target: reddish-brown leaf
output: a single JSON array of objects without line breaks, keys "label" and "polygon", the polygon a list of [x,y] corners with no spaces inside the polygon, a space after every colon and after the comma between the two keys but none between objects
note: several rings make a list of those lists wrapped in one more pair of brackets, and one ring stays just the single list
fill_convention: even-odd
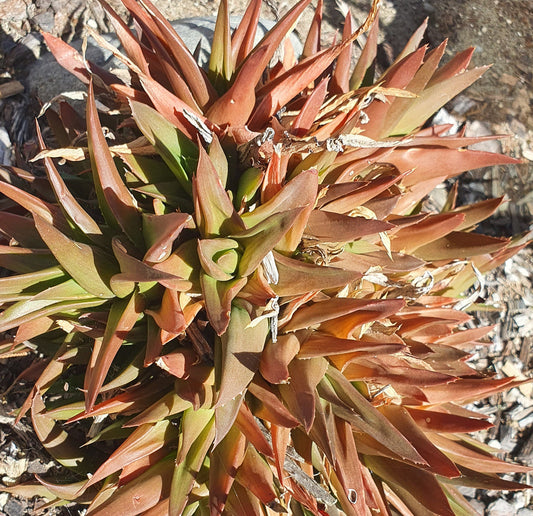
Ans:
[{"label": "reddish-brown leaf", "polygon": [[[213,87],[208,80],[205,72],[201,69],[181,38],[176,32],[171,25],[150,0],[144,0],[143,4],[151,14],[151,21],[157,28],[157,35],[161,42],[167,46],[179,68],[188,86],[191,90],[199,106],[204,109],[216,99],[216,93]],[[129,4],[134,3],[130,1]]]},{"label": "reddish-brown leaf", "polygon": [[486,473],[502,473],[521,472],[525,473],[530,472],[533,468],[513,463],[503,461],[481,450],[476,450],[467,443],[461,443],[461,439],[452,437],[450,438],[432,432],[430,436],[432,442],[437,446],[456,463],[475,471]]},{"label": "reddish-brown leaf", "polygon": [[274,486],[273,474],[269,464],[265,460],[252,445],[248,444],[243,462],[237,473],[236,481],[256,495],[262,503],[268,506],[269,504],[277,499],[277,493]]},{"label": "reddish-brown leaf", "polygon": [[178,298],[178,292],[175,290],[166,288],[163,294],[160,307],[155,310],[145,310],[145,312],[153,317],[159,328],[176,335],[181,334],[186,328],[185,319]]},{"label": "reddish-brown leaf", "polygon": [[333,320],[336,324],[341,317],[359,312],[370,312],[373,320],[383,318],[398,312],[404,304],[404,300],[398,299],[384,300],[341,298],[334,298],[329,300],[315,303],[305,307],[300,308],[294,315],[287,325],[282,329],[285,331],[294,331],[300,329],[305,329],[318,324]]},{"label": "reddish-brown leaf", "polygon": [[433,242],[447,235],[457,228],[464,222],[465,218],[464,214],[458,213],[445,213],[441,214],[430,215],[417,223],[401,229],[393,233],[391,240],[391,249],[396,252],[411,253],[420,247]]},{"label": "reddish-brown leaf", "polygon": [[273,457],[273,452],[272,447],[260,429],[255,418],[246,403],[242,403],[239,409],[235,423],[248,440],[258,452],[268,457]]},{"label": "reddish-brown leaf", "polygon": [[308,235],[314,240],[325,243],[334,242],[351,242],[365,236],[371,235],[390,230],[396,226],[387,222],[359,217],[353,217],[323,210],[313,210],[309,217],[305,232]]},{"label": "reddish-brown leaf", "polygon": [[95,101],[93,85],[91,81],[89,87],[87,107],[88,143],[94,179],[100,207],[109,224],[122,230],[132,242],[142,248],[144,244],[142,240],[141,219],[135,200],[130,191],[125,185],[117,169],[106,141],[98,115]]},{"label": "reddish-brown leaf", "polygon": [[95,347],[91,361],[91,367],[87,372],[86,382],[85,386],[86,390],[86,410],[89,411],[93,409],[97,397],[114,358],[120,347],[137,321],[144,308],[144,300],[138,293],[134,292],[128,299],[114,301],[109,313],[109,317],[102,343],[100,347]]},{"label": "reddish-brown leaf", "polygon": [[[276,384],[285,383],[289,380],[290,374],[289,369],[289,365],[294,358],[298,353],[300,349],[300,341],[296,334],[290,333],[291,334],[279,335],[276,342],[269,339],[262,354],[259,370],[264,378],[271,383]],[[311,358],[309,357],[300,357],[303,358]]]},{"label": "reddish-brown leaf", "polygon": [[285,406],[280,400],[280,395],[277,386],[271,386],[258,375],[254,379],[248,386],[248,391],[256,398],[250,401],[250,406],[254,414],[276,425],[288,428],[293,428],[299,425],[298,421]]},{"label": "reddish-brown leaf", "polygon": [[342,339],[333,337],[333,336],[318,332],[313,332],[311,336],[304,341],[301,345],[298,354],[298,358],[310,358],[320,356],[329,356],[349,353],[355,356],[368,354],[373,356],[385,353],[395,353],[405,348],[404,344],[396,343],[380,343],[364,341],[352,339]]},{"label": "reddish-brown leaf", "polygon": [[[409,498],[403,497],[403,490],[411,495],[423,507],[417,507],[418,510],[424,509],[432,514],[437,514],[440,516],[455,516],[438,481],[433,474],[423,470],[398,461],[383,457],[373,456],[365,456],[365,465],[382,478],[403,500],[413,511],[413,507],[411,504]],[[394,488],[399,487],[400,491]]]},{"label": "reddish-brown leaf", "polygon": [[323,377],[328,366],[326,359],[322,357],[317,357],[310,359],[294,359],[288,366],[290,377],[288,383],[280,384],[278,388],[283,399],[290,412],[298,419],[307,433],[311,428],[315,417],[316,387]]},{"label": "reddish-brown leaf", "polygon": [[221,514],[224,508],[228,494],[231,488],[238,470],[244,459],[246,448],[246,439],[237,427],[232,427],[224,438],[214,449],[210,455],[209,482],[209,503],[211,514]]},{"label": "reddish-brown leaf", "polygon": [[[340,94],[348,92],[350,89],[350,70],[352,58],[352,46],[350,45],[345,48],[338,56],[333,74],[331,80],[330,91],[335,94]],[[342,37],[344,40],[349,38],[352,32],[352,16],[349,10],[345,18]]]},{"label": "reddish-brown leaf", "polygon": [[335,267],[324,267],[292,259],[278,253],[274,253],[279,276],[278,284],[271,286],[278,296],[288,296],[301,295],[312,291],[316,291],[343,286],[359,279],[361,275],[357,272]]},{"label": "reddish-brown leaf", "polygon": [[160,500],[168,497],[170,492],[170,488],[174,466],[174,461],[167,459],[158,463],[150,468],[141,475],[126,485],[122,487],[109,498],[100,500],[96,499],[97,505],[94,501],[89,507],[87,514],[93,516],[106,516],[110,514],[119,514],[122,516],[134,516],[140,513],[147,511],[156,505]]},{"label": "reddish-brown leaf", "polygon": [[[314,55],[319,52],[321,47],[320,43],[322,15],[323,7],[323,0],[318,0],[314,16],[311,23],[304,46],[301,57],[304,59]],[[351,30],[349,34],[351,36]]]},{"label": "reddish-brown leaf", "polygon": [[250,1],[242,18],[238,26],[233,33],[231,38],[233,66],[235,70],[245,59],[249,54],[253,48],[258,23],[261,10],[261,0]]},{"label": "reddish-brown leaf", "polygon": [[433,410],[426,410],[407,407],[407,410],[419,427],[423,429],[441,433],[469,433],[487,429],[495,426],[486,420],[462,416],[444,412],[437,412]]},{"label": "reddish-brown leaf", "polygon": [[85,486],[86,488],[104,479],[113,473],[136,461],[153,453],[161,448],[168,442],[175,440],[177,437],[177,430],[173,426],[169,420],[163,420],[153,424],[145,424],[140,426],[134,430],[97,470],[91,477]]},{"label": "reddish-brown leaf", "polygon": [[460,472],[452,461],[441,451],[436,446],[424,433],[419,427],[408,411],[404,407],[393,405],[384,406],[379,409],[387,418],[410,442],[429,465],[428,471],[446,477],[451,478],[460,477]]},{"label": "reddish-brown leaf", "polygon": [[499,251],[507,247],[509,243],[509,239],[491,237],[475,233],[469,233],[454,231],[444,237],[420,247],[414,251],[415,256],[427,261],[444,260],[459,260]]}]

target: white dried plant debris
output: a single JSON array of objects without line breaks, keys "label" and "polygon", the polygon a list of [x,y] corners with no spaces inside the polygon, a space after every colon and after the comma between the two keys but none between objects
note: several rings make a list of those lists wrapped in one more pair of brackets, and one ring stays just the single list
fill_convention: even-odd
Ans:
[{"label": "white dried plant debris", "polygon": [[278,284],[279,280],[279,274],[272,251],[271,251],[263,258],[262,263],[266,278],[269,284]]},{"label": "white dried plant debris", "polygon": [[183,115],[187,120],[198,132],[203,141],[208,145],[212,143],[213,139],[213,135],[211,131],[203,121],[195,114],[183,108]]}]

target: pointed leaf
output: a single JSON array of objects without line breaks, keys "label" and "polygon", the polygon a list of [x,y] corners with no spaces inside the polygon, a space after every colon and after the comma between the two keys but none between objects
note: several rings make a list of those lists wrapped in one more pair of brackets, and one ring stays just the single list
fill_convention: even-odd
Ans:
[{"label": "pointed leaf", "polygon": [[288,258],[278,253],[274,252],[277,267],[279,274],[279,279],[277,284],[272,287],[278,296],[289,296],[300,295],[312,291],[340,287],[355,281],[360,277],[360,273],[333,267],[324,267]]},{"label": "pointed leaf", "polygon": [[201,431],[197,438],[191,446],[187,454],[181,462],[177,462],[172,479],[172,484],[170,498],[170,511],[169,516],[180,516],[187,503],[189,494],[193,487],[196,476],[200,469],[205,459],[207,453],[213,442],[215,435],[214,417],[211,417],[209,421],[200,429]]},{"label": "pointed leaf", "polygon": [[224,95],[213,104],[207,114],[208,118],[216,124],[222,124],[226,123],[236,126],[245,125],[254,108],[255,102],[255,88],[264,71],[284,37],[286,37],[300,15],[311,0],[304,0],[299,2],[270,30],[247,58],[241,66],[232,86]]},{"label": "pointed leaf", "polygon": [[240,278],[222,282],[217,280],[206,274],[200,273],[200,281],[205,301],[205,307],[209,321],[219,336],[222,335],[226,330],[230,321],[231,305],[233,300],[246,283],[246,278]]},{"label": "pointed leaf", "polygon": [[292,134],[299,137],[305,136],[315,122],[319,111],[322,107],[327,93],[329,78],[326,77],[320,81],[317,87],[314,88],[312,92],[308,97],[304,105],[295,118],[292,123]]},{"label": "pointed leaf", "polygon": [[355,90],[361,86],[366,86],[367,82],[372,83],[374,78],[373,75],[373,70],[377,54],[377,47],[379,31],[379,18],[377,13],[376,16],[372,24],[364,47],[350,78],[349,86],[351,90]]},{"label": "pointed leaf", "polygon": [[444,237],[418,248],[413,254],[418,257],[426,261],[459,259],[464,259],[479,255],[491,253],[502,250],[509,244],[509,240],[501,238],[496,238],[474,233],[466,233],[457,231],[453,231]]},{"label": "pointed leaf", "polygon": [[462,475],[457,479],[442,479],[447,484],[456,484],[460,486],[471,487],[478,489],[505,491],[516,491],[532,487],[525,484],[503,479],[494,474],[488,473],[482,473],[459,465]]},{"label": "pointed leaf", "polygon": [[40,235],[63,268],[88,292],[98,297],[110,298],[115,296],[109,286],[110,278],[117,270],[117,266],[109,256],[98,248],[72,240],[46,221],[34,214],[35,225]]},{"label": "pointed leaf", "polygon": [[24,208],[34,216],[39,216],[50,224],[54,225],[63,232],[69,232],[69,226],[64,216],[59,208],[36,197],[14,186],[3,181],[0,181],[0,193],[11,199]]},{"label": "pointed leaf", "polygon": [[233,71],[233,64],[231,56],[231,44],[228,0],[221,0],[218,11],[212,41],[210,58],[208,68],[208,75],[212,84],[218,89],[223,90],[231,78]]},{"label": "pointed leaf", "polygon": [[168,497],[174,468],[174,463],[171,459],[166,459],[157,463],[132,481],[123,486],[110,497],[97,505],[93,502],[89,507],[87,514],[93,516],[105,516],[111,514],[119,514],[122,516],[134,516],[140,513],[143,513],[157,504],[161,498]]},{"label": "pointed leaf", "polygon": [[130,103],[134,119],[142,132],[153,146],[154,145],[165,162],[177,178],[179,183],[186,192],[191,193],[191,181],[192,173],[196,167],[196,163],[198,158],[198,151],[196,146],[178,128],[173,125],[157,111],[150,107],[140,102],[131,101]]},{"label": "pointed leaf", "polygon": [[[44,159],[45,167],[48,179],[53,189],[59,205],[69,218],[84,234],[95,237],[102,236],[102,232],[99,226],[93,219],[81,206],[69,190],[67,186],[54,165],[53,161],[48,157]],[[36,124],[38,138],[41,150],[45,149],[44,144],[38,124]],[[96,241],[102,242],[102,239],[96,238]]]},{"label": "pointed leaf", "polygon": [[449,457],[456,463],[473,470],[485,473],[501,473],[522,472],[526,473],[531,471],[532,467],[523,466],[515,463],[505,462],[492,456],[487,452],[473,450],[470,446],[461,444],[461,441],[443,436],[432,433],[431,438],[432,442],[437,446]]},{"label": "pointed leaf", "polygon": [[163,420],[153,424],[147,424],[139,426],[111,455],[87,482],[86,487],[94,484],[135,461],[147,456],[163,447],[168,442],[175,439],[177,435],[176,430],[168,420]]},{"label": "pointed leaf", "polygon": [[409,413],[404,407],[392,406],[382,406],[381,411],[387,418],[409,441],[426,461],[429,466],[428,471],[446,477],[451,478],[460,477],[460,472],[452,461],[426,436],[411,417]]},{"label": "pointed leaf", "polygon": [[447,235],[460,226],[465,221],[465,215],[458,213],[445,213],[439,214],[431,215],[417,223],[404,228],[400,228],[391,239],[391,249],[396,252],[408,253],[412,253],[418,248],[431,243]]},{"label": "pointed leaf", "polygon": [[247,403],[242,403],[240,406],[235,423],[253,447],[258,452],[268,457],[273,457],[273,453],[272,446],[261,431],[254,416],[246,404]]},{"label": "pointed leaf", "polygon": [[233,426],[224,438],[214,449],[210,455],[209,482],[209,503],[212,514],[222,514],[228,494],[231,488],[238,470],[244,459],[246,448],[246,439],[237,427]]},{"label": "pointed leaf", "polygon": [[[352,61],[352,46],[350,45],[344,49],[338,57],[336,62],[335,69],[332,76],[332,81],[330,89],[332,93],[342,94],[348,92],[350,89],[350,69]],[[345,17],[342,38],[344,40],[349,38],[352,32],[352,16],[349,9]]]},{"label": "pointed leaf", "polygon": [[293,331],[306,328],[327,321],[335,320],[345,315],[349,315],[355,312],[362,311],[376,312],[376,319],[389,316],[395,313],[404,305],[404,301],[400,299],[381,300],[365,299],[339,298],[333,298],[329,300],[315,303],[305,307],[300,308],[284,328],[284,331]]},{"label": "pointed leaf", "polygon": [[312,427],[315,415],[316,386],[322,379],[328,367],[327,361],[322,357],[308,359],[295,359],[289,365],[290,379],[288,383],[279,385],[279,389],[282,397],[290,411],[300,422],[303,426],[305,431],[308,433]]},{"label": "pointed leaf", "polygon": [[442,412],[438,412],[430,410],[424,410],[408,407],[407,410],[419,427],[425,430],[430,430],[441,433],[469,433],[490,428],[495,425],[485,420],[468,417]]},{"label": "pointed leaf", "polygon": [[195,59],[181,38],[173,28],[169,21],[161,14],[153,3],[148,0],[144,0],[143,4],[152,15],[152,19],[161,35],[160,40],[165,44],[173,56],[175,61],[178,65],[187,85],[189,86],[199,106],[204,109],[216,99],[217,95],[215,90],[207,78],[206,74],[198,65]]},{"label": "pointed leaf", "polygon": [[299,425],[298,420],[294,417],[280,400],[280,395],[277,386],[271,386],[259,376],[258,376],[248,385],[248,391],[257,399],[257,403],[252,403],[253,412],[263,419],[265,419],[276,425],[280,425],[288,429],[293,428]]},{"label": "pointed leaf", "polygon": [[321,242],[351,242],[364,236],[375,234],[394,228],[393,224],[378,220],[366,219],[362,217],[353,217],[323,210],[312,210],[304,233]]},{"label": "pointed leaf", "polygon": [[277,498],[277,493],[274,486],[274,480],[272,471],[269,465],[258,452],[250,443],[247,447],[244,459],[237,473],[236,479],[238,483],[258,497],[261,502],[268,506]]},{"label": "pointed leaf", "polygon": [[189,227],[193,224],[192,217],[185,213],[174,212],[162,215],[143,214],[143,235],[145,238],[148,249],[143,259],[145,262],[154,262],[158,263],[163,261],[169,257],[172,251],[172,245],[178,236],[184,228]]},{"label": "pointed leaf", "polygon": [[410,500],[402,496],[404,491],[410,494],[422,507],[417,508],[428,511],[432,514],[437,514],[441,516],[455,516],[452,511],[439,483],[434,475],[421,469],[393,460],[384,457],[372,456],[365,456],[365,462],[366,466],[383,478],[393,491],[397,493],[409,507],[414,508],[410,503]]},{"label": "pointed leaf", "polygon": [[201,146],[196,176],[193,181],[195,204],[197,208],[196,218],[198,227],[203,237],[226,236],[239,230],[243,229],[244,225],[235,211],[234,207],[225,190],[209,156]]},{"label": "pointed leaf", "polygon": [[35,272],[44,269],[57,266],[58,262],[50,251],[42,249],[26,249],[18,247],[8,246],[0,246],[0,266],[18,274],[23,274]]},{"label": "pointed leaf", "polygon": [[430,85],[419,94],[418,98],[414,99],[409,107],[403,116],[398,122],[395,127],[390,130],[389,135],[407,134],[420,126],[445,104],[454,97],[469,86],[485,73],[488,67],[479,67]]},{"label": "pointed leaf", "polygon": [[135,243],[142,247],[141,228],[141,221],[135,200],[123,181],[119,174],[104,136],[97,112],[92,82],[89,87],[87,107],[88,143],[93,171],[93,176],[100,207],[109,224],[117,226]]},{"label": "pointed leaf", "polygon": [[144,308],[144,300],[138,293],[134,292],[128,299],[115,300],[111,307],[107,324],[102,343],[99,349],[95,347],[91,361],[91,368],[87,371],[86,384],[86,410],[91,410],[94,406],[97,397],[104,382],[110,367],[120,347],[137,321]]},{"label": "pointed leaf", "polygon": [[405,348],[404,344],[394,343],[380,343],[350,339],[342,339],[318,332],[314,332],[311,336],[303,342],[298,353],[298,358],[310,358],[320,356],[329,356],[347,353],[358,353],[354,356],[359,356],[367,354],[374,356],[384,353],[388,353],[393,354]]},{"label": "pointed leaf", "polygon": [[238,26],[233,33],[231,38],[233,67],[236,68],[238,63],[242,63],[251,51],[253,47],[261,10],[261,0],[254,0],[249,3],[243,16]]},{"label": "pointed leaf", "polygon": [[234,305],[231,310],[230,321],[226,331],[221,338],[221,366],[219,380],[220,384],[216,406],[223,405],[245,390],[258,369],[267,334],[269,330],[268,320],[264,319],[252,327],[251,320],[247,311]]},{"label": "pointed leaf", "polygon": [[253,272],[269,252],[273,250],[285,234],[290,230],[298,216],[302,213],[303,208],[296,208],[285,212],[277,213],[272,215],[266,220],[247,230],[232,235],[233,238],[241,242],[244,247],[244,251],[239,263],[239,275],[245,277]]},{"label": "pointed leaf", "polygon": [[35,227],[34,222],[32,218],[19,215],[6,211],[2,211],[0,214],[0,232],[13,239],[22,247],[31,248],[44,248],[46,247]]},{"label": "pointed leaf", "polygon": [[[355,388],[339,371],[330,366],[323,381],[319,385],[319,393],[322,398],[334,403],[333,412],[351,423],[357,429],[372,436],[386,447],[403,459],[416,464],[425,464],[425,461],[406,438],[362,395]],[[328,389],[333,391],[328,394]],[[342,409],[344,404],[347,409]]]},{"label": "pointed leaf", "polygon": [[80,447],[75,441],[74,438],[61,428],[54,420],[47,417],[45,406],[40,394],[36,394],[31,405],[31,414],[33,427],[38,438],[49,453],[61,464],[67,467],[75,469],[81,473],[92,470],[90,462],[98,457],[93,455],[92,459],[81,452]]}]

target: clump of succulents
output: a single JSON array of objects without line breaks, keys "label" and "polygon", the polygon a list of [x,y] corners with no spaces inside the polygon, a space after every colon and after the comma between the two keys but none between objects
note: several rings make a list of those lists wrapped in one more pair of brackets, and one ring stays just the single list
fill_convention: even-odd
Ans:
[{"label": "clump of succulents", "polygon": [[[467,363],[469,352],[491,328],[463,329],[471,317],[464,311],[476,298],[464,294],[484,272],[502,263],[528,243],[525,238],[492,238],[472,231],[500,205],[502,198],[458,207],[454,188],[440,212],[426,212],[424,198],[439,183],[476,167],[517,162],[506,156],[467,149],[483,139],[447,134],[448,126],[424,126],[434,112],[483,74],[485,68],[468,69],[472,50],[464,51],[439,68],[446,43],[432,50],[420,45],[425,26],[418,30],[390,68],[376,77],[377,1],[364,24],[355,31],[348,13],[340,41],[320,47],[321,1],[299,57],[286,36],[310,0],[299,1],[254,47],[261,0],[252,0],[238,27],[231,34],[226,0],[221,1],[207,72],[203,70],[150,0],[122,0],[135,20],[133,31],[101,0],[112,20],[124,51],[113,51],[127,67],[129,78],[100,70],[59,39],[44,35],[57,60],[89,86],[85,120],[66,103],[46,113],[59,147],[49,151],[40,137],[46,179],[9,169],[27,188],[1,181],[0,190],[8,199],[0,213],[0,263],[10,274],[0,279],[2,357],[36,352],[35,367],[41,371],[17,417],[30,415],[37,435],[50,454],[78,477],[74,484],[47,481],[9,488],[15,494],[44,496],[53,505],[72,501],[88,504],[88,515],[313,514],[475,514],[456,486],[512,490],[524,487],[496,475],[528,469],[501,461],[468,434],[492,426],[486,419],[461,405],[520,384],[512,378],[497,379],[478,372]],[[366,30],[369,36],[355,67],[351,67],[353,42]],[[52,157],[73,160],[58,171]],[[280,44],[284,50],[282,59],[273,59]]]}]

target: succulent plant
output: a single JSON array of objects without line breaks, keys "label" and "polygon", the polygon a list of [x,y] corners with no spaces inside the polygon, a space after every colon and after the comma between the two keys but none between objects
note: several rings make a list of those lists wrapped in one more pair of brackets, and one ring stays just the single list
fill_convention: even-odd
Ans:
[{"label": "succulent plant", "polygon": [[[514,158],[467,148],[483,139],[447,134],[449,127],[424,125],[435,111],[481,76],[485,68],[468,69],[472,48],[439,67],[446,43],[430,51],[420,44],[425,27],[421,26],[388,70],[376,76],[377,0],[364,24],[355,31],[348,13],[340,42],[320,47],[321,1],[317,9],[300,57],[295,55],[286,36],[310,0],[299,1],[255,47],[253,43],[261,3],[253,0],[231,35],[227,1],[221,1],[207,72],[200,68],[177,34],[149,0],[122,0],[136,21],[134,32],[101,0],[112,20],[124,51],[113,52],[127,66],[129,80],[96,67],[59,39],[44,35],[58,61],[89,86],[85,120],[64,102],[46,114],[59,148],[47,149],[38,131],[46,178],[11,169],[5,171],[25,186],[0,181],[0,191],[8,198],[0,214],[0,263],[10,274],[0,279],[2,358],[32,352],[39,375],[17,418],[30,414],[37,436],[52,456],[73,472],[75,483],[53,483],[47,479],[6,489],[14,494],[44,496],[53,505],[74,501],[88,505],[88,515],[313,514],[475,514],[456,486],[511,490],[525,487],[495,474],[530,470],[501,460],[468,434],[492,426],[485,418],[461,405],[520,384],[519,380],[493,378],[472,368],[466,359],[491,328],[464,329],[477,294],[465,295],[480,275],[502,263],[528,243],[527,237],[493,238],[472,231],[497,208],[502,198],[456,207],[457,190],[453,188],[440,212],[429,212],[423,199],[440,183],[472,168],[518,162]],[[368,30],[367,42],[352,70],[352,42]],[[72,161],[69,167],[55,168],[54,156]],[[285,50],[280,61],[272,58],[281,44]]]}]

